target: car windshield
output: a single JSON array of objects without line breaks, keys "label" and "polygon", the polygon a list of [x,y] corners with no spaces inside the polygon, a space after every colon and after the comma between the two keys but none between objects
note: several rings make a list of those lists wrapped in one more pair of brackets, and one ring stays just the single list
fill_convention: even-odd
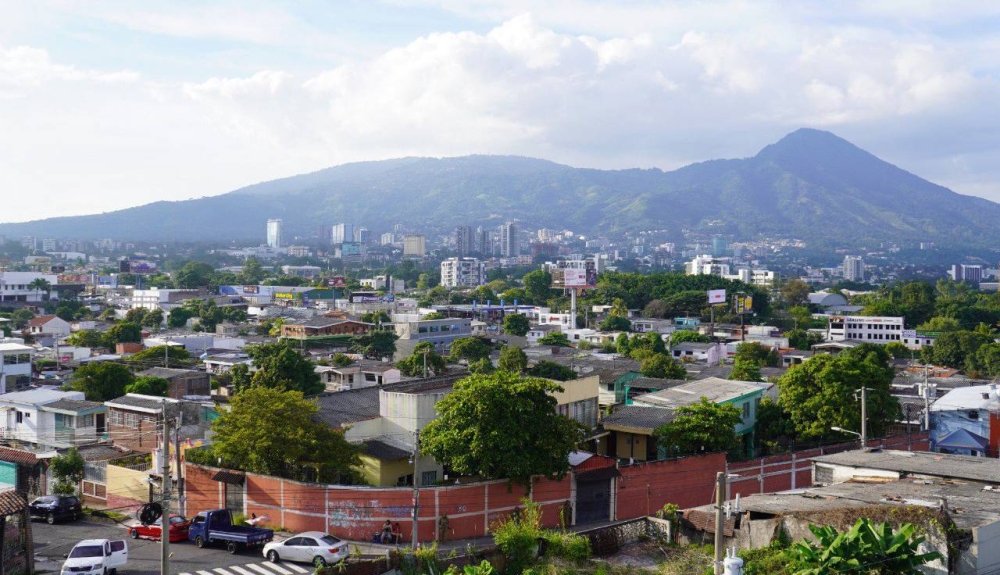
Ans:
[{"label": "car windshield", "polygon": [[47,504],[50,503],[54,503],[58,501],[58,498],[53,496],[46,496],[37,498],[34,503],[43,503]]},{"label": "car windshield", "polygon": [[73,549],[68,558],[102,557],[104,553],[103,550],[103,546],[95,545],[88,545],[84,546],[78,546]]},{"label": "car windshield", "polygon": [[341,542],[341,540],[335,537],[328,535],[325,536],[320,539],[324,544],[329,545],[333,545],[337,544]]},{"label": "car windshield", "polygon": [[178,524],[183,523],[187,521],[184,517],[180,516],[175,516],[170,518],[170,523],[173,524]]}]

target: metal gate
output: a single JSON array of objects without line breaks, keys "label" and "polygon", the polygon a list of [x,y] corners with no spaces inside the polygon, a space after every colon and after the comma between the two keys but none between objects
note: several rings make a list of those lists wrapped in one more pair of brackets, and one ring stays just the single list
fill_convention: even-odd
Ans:
[{"label": "metal gate", "polygon": [[0,461],[0,490],[16,489],[17,485],[17,464],[9,462]]},{"label": "metal gate", "polygon": [[242,514],[245,512],[244,507],[244,488],[242,483],[227,483],[225,486],[225,507],[234,514],[238,513]]},{"label": "metal gate", "polygon": [[576,524],[603,521],[607,521],[610,517],[610,503],[611,483],[610,478],[592,481],[577,481]]}]

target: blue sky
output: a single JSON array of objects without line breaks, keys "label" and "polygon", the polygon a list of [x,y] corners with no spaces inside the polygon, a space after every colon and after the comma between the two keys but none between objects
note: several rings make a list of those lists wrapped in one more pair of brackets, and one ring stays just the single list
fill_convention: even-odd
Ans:
[{"label": "blue sky", "polygon": [[384,2],[172,2],[38,1],[0,4],[0,222],[99,212],[161,200],[175,200],[223,193],[239,186],[352,161],[413,155],[520,154],[596,168],[653,167],[668,169],[711,158],[748,156],[800,126],[828,129],[891,162],[959,192],[1000,200],[997,103],[1000,99],[1000,5],[967,1],[881,0],[830,3],[721,0],[715,2],[551,0],[395,0]]}]

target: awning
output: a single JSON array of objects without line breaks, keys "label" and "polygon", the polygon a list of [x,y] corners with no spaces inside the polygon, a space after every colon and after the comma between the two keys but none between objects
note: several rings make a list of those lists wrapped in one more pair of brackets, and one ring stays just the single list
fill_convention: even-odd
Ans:
[{"label": "awning", "polygon": [[585,482],[606,480],[614,478],[620,477],[621,475],[616,465],[611,465],[609,466],[590,470],[579,472],[575,472],[576,478],[578,482],[585,481]]},{"label": "awning", "polygon": [[959,428],[945,436],[936,443],[937,448],[956,449],[981,450],[986,450],[989,444],[988,439],[971,432],[963,428]]},{"label": "awning", "polygon": [[228,484],[237,485],[242,485],[245,480],[245,474],[241,472],[226,470],[221,470],[212,476],[212,480]]}]

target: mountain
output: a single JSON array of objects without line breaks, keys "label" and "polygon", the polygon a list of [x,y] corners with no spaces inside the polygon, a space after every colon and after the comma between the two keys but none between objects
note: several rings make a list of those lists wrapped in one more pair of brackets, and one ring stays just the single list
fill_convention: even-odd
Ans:
[{"label": "mountain", "polygon": [[56,218],[16,224],[0,224],[0,234],[84,239],[107,237],[150,241],[263,240],[266,219],[283,218],[287,237],[311,235],[337,222],[352,222],[380,232],[399,222],[415,229],[445,231],[459,224],[494,225],[516,218],[529,227],[566,228],[589,234],[649,229],[710,229],[749,238],[764,234],[805,239],[815,244],[858,246],[875,241],[931,241],[943,246],[994,248],[1000,238],[994,222],[1000,221],[1000,204],[955,193],[894,166],[828,132],[801,128],[746,159],[704,161],[668,173],[657,169],[600,170],[575,168],[532,158],[505,156],[471,156],[439,159],[411,158],[347,164],[315,172],[253,185],[218,196],[175,202],[163,202],[97,215]]}]

